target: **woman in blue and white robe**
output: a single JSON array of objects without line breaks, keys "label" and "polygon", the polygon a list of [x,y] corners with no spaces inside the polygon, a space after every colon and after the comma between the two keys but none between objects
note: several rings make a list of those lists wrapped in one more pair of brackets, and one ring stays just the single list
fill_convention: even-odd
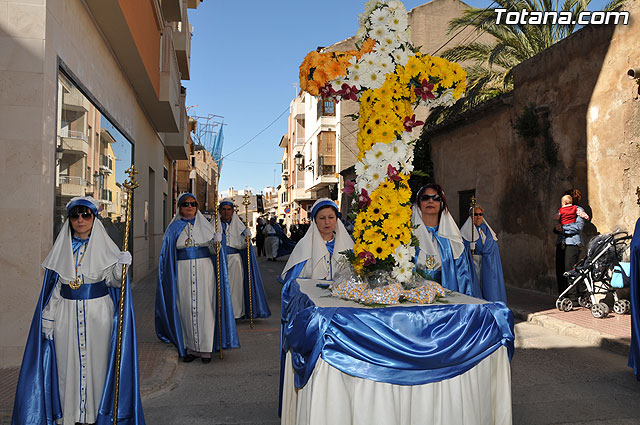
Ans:
[{"label": "woman in blue and white robe", "polygon": [[[119,249],[107,234],[98,217],[98,202],[90,197],[76,197],[67,204],[68,218],[63,225],[49,254],[42,265],[45,269],[44,283],[27,342],[15,400],[12,424],[31,424],[56,423],[66,425],[80,423],[111,424],[114,393],[116,330],[122,273],[122,266],[131,264],[131,255]],[[140,400],[135,325],[129,285],[127,285],[123,319],[123,331],[118,418],[128,418],[130,424],[145,424]]]},{"label": "woman in blue and white robe", "polygon": [[321,198],[314,203],[311,213],[312,222],[303,238],[298,241],[283,270],[280,277],[281,282],[286,283],[299,278],[308,278],[328,280],[332,280],[338,273],[342,273],[349,269],[344,256],[340,253],[346,250],[353,249],[354,243],[351,237],[338,217],[338,206],[328,198]]},{"label": "woman in blue and white robe", "polygon": [[447,289],[475,297],[482,297],[477,278],[473,269],[470,253],[465,247],[459,230],[449,212],[445,196],[441,187],[435,183],[423,186],[418,192],[413,207],[412,222],[415,227],[414,232],[419,241],[419,246],[416,250],[415,264],[417,268],[426,273],[430,279],[436,281]]},{"label": "woman in blue and white robe", "polygon": [[[203,363],[211,362],[212,352],[220,350],[218,332],[217,261],[215,253],[211,253],[209,246],[214,242],[221,242],[223,236],[218,233],[198,209],[195,195],[188,193],[179,196],[177,213],[166,230],[159,260],[158,283],[156,294],[156,317],[155,322],[156,334],[161,340],[174,344],[184,362],[191,362],[197,357],[201,358]],[[222,348],[232,348],[239,347],[237,332],[231,302],[224,245],[220,248],[220,284],[222,327]]]}]

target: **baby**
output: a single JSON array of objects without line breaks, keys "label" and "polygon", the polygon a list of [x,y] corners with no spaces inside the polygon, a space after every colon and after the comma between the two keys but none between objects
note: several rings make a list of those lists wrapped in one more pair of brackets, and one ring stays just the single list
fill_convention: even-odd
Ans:
[{"label": "baby", "polygon": [[589,220],[589,217],[583,210],[572,204],[574,199],[569,195],[564,195],[561,199],[561,207],[556,215],[556,219],[560,222],[561,225],[564,225],[576,222],[578,216],[586,220]]}]

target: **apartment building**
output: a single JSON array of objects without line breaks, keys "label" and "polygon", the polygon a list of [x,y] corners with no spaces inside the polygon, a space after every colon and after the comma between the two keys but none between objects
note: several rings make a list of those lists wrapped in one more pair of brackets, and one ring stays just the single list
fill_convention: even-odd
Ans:
[{"label": "apartment building", "polygon": [[1,216],[5,218],[0,229],[2,268],[0,286],[4,295],[0,303],[0,367],[12,367],[20,363],[35,303],[41,288],[43,272],[40,265],[51,247],[65,216],[65,205],[74,196],[91,195],[100,202],[100,214],[107,230],[117,243],[122,243],[126,197],[118,185],[128,177],[124,172],[132,163],[138,172],[136,178],[140,185],[133,194],[133,215],[129,250],[133,253],[132,276],[135,282],[155,269],[165,227],[175,205],[174,161],[188,158],[187,117],[184,103],[186,92],[179,81],[189,79],[191,30],[186,9],[198,7],[201,0],[78,0],[26,2],[9,0],[0,3],[0,43],[4,57],[0,64],[0,116],[2,164],[0,168]]}]

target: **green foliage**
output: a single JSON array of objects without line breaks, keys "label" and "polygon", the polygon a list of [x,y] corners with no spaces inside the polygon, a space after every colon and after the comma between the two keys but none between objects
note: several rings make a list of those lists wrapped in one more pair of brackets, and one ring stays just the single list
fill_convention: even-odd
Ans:
[{"label": "green foliage", "polygon": [[521,115],[517,116],[515,123],[512,124],[518,135],[524,138],[528,143],[530,147],[534,146],[535,139],[540,135],[541,129],[535,109],[535,103],[531,103],[525,107]]},{"label": "green foliage", "polygon": [[536,107],[534,103],[529,103],[524,109],[521,115],[517,117],[515,123],[511,124],[519,136],[525,139],[530,148],[535,148],[536,139],[542,136],[542,157],[549,166],[554,167],[559,162],[558,155],[558,147],[551,135],[549,119],[546,114],[539,117],[535,110]]},{"label": "green foliage", "polygon": [[[573,33],[577,28],[575,24],[553,24],[551,19],[547,24],[539,25],[496,23],[496,8],[503,8],[509,11],[571,12],[573,22],[577,22],[578,14],[587,10],[591,0],[566,0],[562,2],[547,0],[496,0],[495,5],[485,9],[470,8],[461,15],[449,22],[448,32],[451,34],[467,27],[475,29],[477,35],[468,42],[444,51],[441,57],[461,63],[467,72],[467,94],[450,107],[434,109],[426,123],[430,127],[436,125],[450,117],[470,109],[488,100],[513,89],[513,68],[520,63],[532,57]],[[623,5],[627,0],[613,0],[604,7],[603,11],[611,11]],[[486,32],[493,40],[489,42],[476,41]]]},{"label": "green foliage", "polygon": [[414,169],[409,180],[409,185],[413,194],[412,199],[415,198],[415,195],[420,188],[426,184],[435,182],[433,174],[433,163],[431,159],[431,148],[428,135],[423,129],[420,137],[416,142],[414,153],[414,158],[413,163]]}]

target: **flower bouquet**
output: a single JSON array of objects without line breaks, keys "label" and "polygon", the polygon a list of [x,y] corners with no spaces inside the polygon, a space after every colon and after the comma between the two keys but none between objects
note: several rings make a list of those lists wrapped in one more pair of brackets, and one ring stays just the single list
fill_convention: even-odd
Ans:
[{"label": "flower bouquet", "polygon": [[424,124],[416,119],[413,109],[420,105],[431,107],[452,104],[463,95],[466,86],[465,73],[460,66],[440,58],[422,54],[409,42],[408,15],[403,4],[398,1],[369,0],[359,18],[360,27],[356,35],[357,51],[341,52],[310,52],[300,67],[301,88],[314,95],[337,102],[344,100],[359,101],[357,146],[359,150],[355,167],[357,177],[355,182],[346,182],[343,192],[357,195],[352,206],[355,246],[347,256],[357,277],[373,287],[390,283],[411,284],[415,279],[413,263],[416,241],[412,242],[410,174],[413,170],[413,150],[419,132],[414,129]]}]

